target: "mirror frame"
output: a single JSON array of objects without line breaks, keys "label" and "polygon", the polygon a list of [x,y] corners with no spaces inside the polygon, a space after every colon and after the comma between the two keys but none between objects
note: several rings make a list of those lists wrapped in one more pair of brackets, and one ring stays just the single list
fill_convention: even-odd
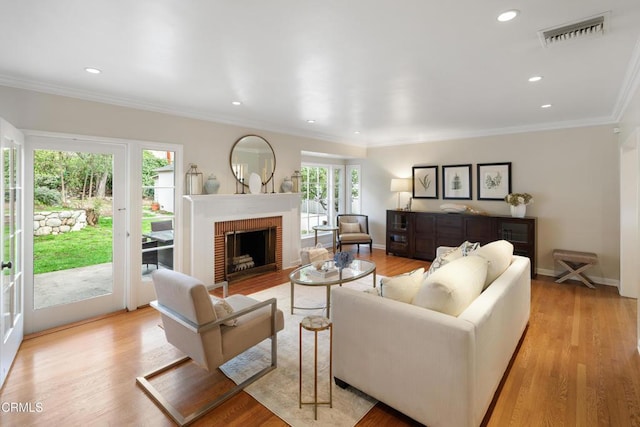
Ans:
[{"label": "mirror frame", "polygon": [[[267,173],[267,177],[266,182],[262,182],[263,186],[271,181],[274,177],[276,165],[276,158],[274,150],[268,141],[264,138],[258,135],[253,134],[249,134],[238,138],[232,147],[229,159],[229,163],[231,171],[237,182],[241,183],[248,188],[248,177],[253,171],[262,177],[261,172],[258,165],[257,170],[253,170],[243,171],[244,183],[241,180],[240,172],[234,168],[235,163],[233,162],[235,157],[237,161],[238,153],[238,147],[243,141],[247,141],[248,138],[256,138],[264,142],[264,148],[260,152],[269,150],[271,153],[272,164],[273,166],[271,171]],[[257,154],[256,164],[260,161],[259,154]],[[267,157],[264,162],[270,159]]]}]

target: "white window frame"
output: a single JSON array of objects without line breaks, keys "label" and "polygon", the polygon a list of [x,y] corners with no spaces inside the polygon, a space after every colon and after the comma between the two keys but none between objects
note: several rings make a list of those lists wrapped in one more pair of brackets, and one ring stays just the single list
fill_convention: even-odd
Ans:
[{"label": "white window frame", "polygon": [[[346,213],[358,213],[358,214],[362,212],[362,172],[361,165],[357,164],[347,164],[346,167],[345,177],[346,209]],[[353,208],[354,204],[354,200],[352,196],[352,191],[353,187],[351,184],[351,175],[353,170],[358,170],[358,182],[357,187],[359,198],[358,196],[357,203],[358,209],[354,210]]]}]

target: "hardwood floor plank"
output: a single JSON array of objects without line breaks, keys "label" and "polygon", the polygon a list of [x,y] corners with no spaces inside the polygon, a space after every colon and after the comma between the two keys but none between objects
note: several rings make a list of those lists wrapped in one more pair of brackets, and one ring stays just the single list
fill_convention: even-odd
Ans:
[{"label": "hardwood floor plank", "polygon": [[[636,324],[637,300],[620,297],[615,288],[599,285],[594,291],[573,280],[558,285],[550,278],[540,276],[532,281],[532,307],[529,325],[483,425],[494,426],[583,425],[640,426],[640,356],[637,350]],[[42,412],[0,412],[0,426],[96,425],[135,425],[172,426],[172,422],[135,384],[135,378],[179,357],[180,353],[166,342],[157,312],[149,307],[55,330],[24,341],[0,395],[0,402],[42,404]],[[152,381],[179,403],[182,410],[189,410],[212,395],[232,386],[231,381],[219,373],[209,374],[190,364]],[[286,424],[246,393],[241,392],[194,425],[257,426],[282,426]],[[390,276],[429,266],[428,262],[384,255],[384,251],[361,248],[360,257],[376,262],[378,275]],[[359,422],[359,426],[411,426],[419,424],[380,402]],[[270,273],[230,284],[230,293],[250,294],[288,281],[289,270]]]}]

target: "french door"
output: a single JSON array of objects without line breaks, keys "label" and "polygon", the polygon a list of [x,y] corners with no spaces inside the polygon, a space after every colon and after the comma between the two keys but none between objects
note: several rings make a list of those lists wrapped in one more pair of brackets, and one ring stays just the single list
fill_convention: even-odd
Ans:
[{"label": "french door", "polygon": [[39,331],[120,310],[125,308],[126,248],[127,171],[126,145],[96,139],[29,133],[26,140],[25,163],[28,171],[25,175],[25,218],[33,219],[34,231],[25,235],[25,328],[28,333]]},{"label": "french door", "polygon": [[0,180],[0,192],[3,196],[3,203],[0,203],[0,216],[3,220],[0,230],[0,329],[2,339],[0,343],[0,388],[4,382],[23,338],[24,323],[23,306],[23,283],[22,244],[23,240],[21,211],[22,205],[22,174],[23,134],[5,121],[0,118],[0,163],[3,168],[3,176]]}]

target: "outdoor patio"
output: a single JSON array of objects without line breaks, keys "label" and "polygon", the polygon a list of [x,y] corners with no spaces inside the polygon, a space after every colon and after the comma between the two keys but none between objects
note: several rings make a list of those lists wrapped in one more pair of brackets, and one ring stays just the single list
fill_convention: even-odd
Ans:
[{"label": "outdoor patio", "polygon": [[[109,294],[112,289],[112,263],[105,263],[96,265],[34,275],[34,308],[38,309],[75,302],[103,295]],[[147,266],[142,265],[142,277],[148,277],[157,268],[153,265]],[[159,268],[165,268],[161,263]]]}]

